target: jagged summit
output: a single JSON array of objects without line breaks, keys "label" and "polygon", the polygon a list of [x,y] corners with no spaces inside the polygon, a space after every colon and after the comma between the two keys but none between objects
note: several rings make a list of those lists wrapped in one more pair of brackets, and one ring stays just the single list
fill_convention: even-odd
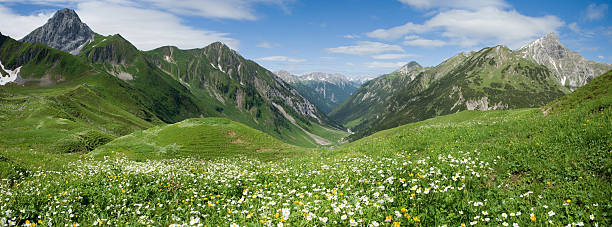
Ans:
[{"label": "jagged summit", "polygon": [[525,58],[531,59],[538,63],[546,66],[553,72],[557,80],[563,85],[573,90],[584,85],[597,76],[602,74],[608,70],[612,69],[612,65],[587,60],[581,55],[566,48],[560,41],[555,33],[550,33],[518,49],[517,52]]},{"label": "jagged summit", "polygon": [[80,19],[74,10],[70,9],[63,9],[58,11],[42,26],[36,29],[19,41],[34,43],[36,42],[45,44],[49,46],[75,55],[78,54],[85,44],[93,39],[95,33],[84,23]]},{"label": "jagged summit", "polygon": [[284,81],[288,83],[295,83],[299,81],[299,79],[297,76],[293,75],[289,72],[284,70],[280,70],[273,73]]},{"label": "jagged summit", "polygon": [[423,67],[415,61],[411,61],[394,72],[397,72],[403,74],[407,74],[411,72],[421,70]]},{"label": "jagged summit", "polygon": [[346,85],[351,83],[346,76],[336,73],[332,74],[332,73],[317,72],[313,72],[311,73],[305,74],[299,77],[303,80],[316,81],[323,81],[333,83],[339,85]]}]

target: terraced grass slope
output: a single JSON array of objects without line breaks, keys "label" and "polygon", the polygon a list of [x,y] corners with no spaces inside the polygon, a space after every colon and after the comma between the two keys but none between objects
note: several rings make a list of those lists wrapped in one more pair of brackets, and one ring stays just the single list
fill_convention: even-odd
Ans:
[{"label": "terraced grass slope", "polygon": [[212,159],[210,158],[245,156],[269,159],[275,159],[295,155],[298,148],[284,143],[269,135],[240,123],[223,118],[195,118],[168,125],[158,126],[145,130],[136,132],[119,138],[98,148],[88,155],[99,157],[114,155],[134,160],[182,158]]},{"label": "terraced grass slope", "polygon": [[[103,160],[82,159],[72,162],[59,172],[38,170],[12,184],[0,183],[0,200],[5,202],[0,208],[0,222],[18,225],[29,223],[64,225],[168,225],[172,224],[199,225],[335,225],[454,226],[473,225],[502,226],[611,225],[612,169],[612,99],[607,98],[611,95],[612,71],[549,106],[566,106],[546,115],[539,109],[496,110],[492,111],[465,111],[382,131],[334,150],[320,150],[272,161],[258,158],[257,152],[242,156],[221,157],[212,159],[188,158],[134,161],[110,157]],[[190,121],[160,129],[154,137],[157,141],[178,136],[174,133],[182,124],[195,124]],[[221,130],[222,135],[230,134]]]}]

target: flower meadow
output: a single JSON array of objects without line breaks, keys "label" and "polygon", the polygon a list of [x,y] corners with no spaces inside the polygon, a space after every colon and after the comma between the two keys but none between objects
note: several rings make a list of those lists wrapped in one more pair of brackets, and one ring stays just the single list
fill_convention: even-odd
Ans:
[{"label": "flower meadow", "polygon": [[609,225],[603,214],[609,210],[610,201],[594,201],[570,198],[556,198],[546,192],[556,184],[548,182],[536,191],[519,188],[495,179],[493,166],[498,165],[499,157],[489,158],[477,150],[468,152],[460,151],[447,154],[430,155],[411,152],[397,152],[389,156],[371,156],[330,158],[320,157],[304,160],[262,161],[244,158],[220,159],[205,161],[185,159],[137,162],[124,159],[90,160],[70,164],[65,172],[38,171],[13,187],[1,186],[0,224],[12,226],[87,226],[102,225],[239,226],[248,225],[281,226],[289,225],[308,226],[340,225],[349,226],[379,226],[383,225],[404,226],[426,225],[435,226],[496,225],[502,226],[553,225]]}]

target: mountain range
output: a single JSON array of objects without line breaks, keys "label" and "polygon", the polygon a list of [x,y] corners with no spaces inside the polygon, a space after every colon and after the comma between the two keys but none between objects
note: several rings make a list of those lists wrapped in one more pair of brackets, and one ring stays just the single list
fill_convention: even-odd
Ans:
[{"label": "mountain range", "polygon": [[327,114],[347,99],[351,94],[357,90],[360,85],[357,81],[352,81],[342,74],[332,74],[317,72],[301,75],[303,76],[295,76],[286,71],[279,71],[274,73],[297,90],[306,98],[320,109],[323,113]]},{"label": "mountain range", "polygon": [[587,61],[580,55],[564,47],[555,34],[551,33],[517,50],[512,50],[504,46],[491,47],[468,53],[460,53],[433,67],[423,67],[415,62],[411,62],[392,73],[379,77],[364,84],[343,103],[330,113],[330,117],[356,132],[351,138],[356,139],[378,131],[421,120],[466,110],[482,110],[511,109],[541,106],[582,86],[595,77],[604,73],[612,68],[609,64]]},{"label": "mountain range", "polygon": [[[293,145],[313,146],[330,145],[342,137],[346,128],[355,132],[349,139],[357,139],[375,132],[405,124],[465,110],[485,110],[510,109],[541,106],[584,85],[597,76],[611,69],[611,65],[587,60],[564,46],[553,32],[516,50],[501,46],[484,48],[478,51],[459,53],[436,66],[424,67],[416,62],[411,62],[393,72],[371,80],[352,80],[343,75],[318,72],[297,76],[284,71],[273,73],[219,42],[200,48],[184,50],[173,46],[164,46],[148,51],[139,50],[119,34],[106,36],[95,33],[70,8],[59,11],[45,24],[18,41],[0,34],[0,83],[3,96],[3,101],[11,105],[37,106],[25,118],[39,118],[71,121],[75,125],[60,130],[69,136],[69,142],[58,140],[52,143],[77,143],[92,133],[107,138],[113,138],[156,125],[178,122],[188,118],[207,117],[225,117],[262,131]],[[22,126],[4,126],[16,130]],[[51,124],[49,130],[59,130]],[[79,133],[65,133],[69,129]],[[9,110],[6,114],[17,114]]]},{"label": "mountain range", "polygon": [[[271,72],[252,61],[246,59],[222,43],[217,42],[200,49],[182,50],[176,47],[167,46],[148,51],[141,51],[120,35],[103,36],[94,32],[80,20],[76,12],[70,9],[64,9],[57,12],[44,25],[18,41],[6,36],[0,36],[0,60],[2,67],[3,83],[17,84],[3,87],[2,92],[8,96],[20,97],[28,102],[44,91],[54,91],[41,96],[48,107],[65,113],[59,114],[53,111],[45,111],[46,117],[72,120],[90,124],[88,129],[112,137],[124,135],[138,129],[146,128],[156,124],[177,122],[188,118],[217,116],[231,119],[267,133],[282,140],[298,145],[311,146],[327,145],[331,143],[317,134],[332,134],[342,127],[332,121],[313,104],[296,90]],[[111,126],[100,122],[104,115],[113,115],[117,118],[138,119]],[[98,104],[91,103],[92,99],[97,99],[106,106],[114,106],[122,111],[101,110],[95,111],[90,109]],[[66,112],[65,105],[76,105],[72,112]],[[21,89],[16,86],[21,85],[26,87]]]}]

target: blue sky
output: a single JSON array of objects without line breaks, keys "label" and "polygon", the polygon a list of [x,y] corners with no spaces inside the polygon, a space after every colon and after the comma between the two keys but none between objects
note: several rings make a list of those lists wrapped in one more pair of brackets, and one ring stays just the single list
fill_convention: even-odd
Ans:
[{"label": "blue sky", "polygon": [[445,0],[326,0],[185,0],[179,1],[157,0],[0,0],[0,32],[18,39],[44,23],[56,10],[67,7],[75,9],[83,21],[95,31],[104,35],[121,34],[141,49],[147,50],[166,45],[173,45],[182,48],[199,48],[219,40],[238,50],[244,57],[254,60],[270,70],[284,69],[296,74],[318,71],[344,74],[348,76],[375,76],[391,72],[410,61],[416,61],[425,66],[433,66],[460,52],[478,50],[484,47],[501,44],[515,49],[550,32],[556,32],[564,45],[591,60],[612,63],[612,27],[608,1],[539,1],[467,0],[463,1]]}]

